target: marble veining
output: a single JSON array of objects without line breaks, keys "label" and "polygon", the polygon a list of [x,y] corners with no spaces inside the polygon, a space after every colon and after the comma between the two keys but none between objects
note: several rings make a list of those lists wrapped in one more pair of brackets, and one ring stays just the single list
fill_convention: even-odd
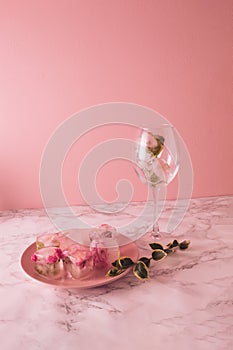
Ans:
[{"label": "marble veining", "polygon": [[[190,248],[186,251],[178,251],[173,255],[158,263],[152,263],[150,270],[150,279],[144,282],[137,280],[131,272],[116,282],[100,287],[86,290],[64,289],[43,285],[29,279],[22,271],[19,263],[21,254],[28,245],[35,241],[35,237],[42,232],[53,232],[54,228],[43,209],[32,210],[6,211],[0,213],[0,237],[1,259],[0,282],[0,335],[4,350],[23,349],[47,349],[51,348],[62,349],[140,349],[180,349],[185,348],[197,350],[229,350],[233,348],[233,275],[232,271],[233,261],[233,196],[213,197],[192,200],[182,223],[170,237],[180,239],[186,238],[191,240]],[[79,215],[94,217],[92,210],[86,207],[74,207],[74,211]],[[160,219],[162,227],[172,209],[173,203],[169,201]],[[140,203],[129,207],[125,215],[132,218],[137,215]],[[149,255],[150,251],[141,249],[141,255]],[[104,215],[103,222],[107,221]],[[62,215],[58,209],[57,214]],[[137,242],[143,241],[144,237]]]}]

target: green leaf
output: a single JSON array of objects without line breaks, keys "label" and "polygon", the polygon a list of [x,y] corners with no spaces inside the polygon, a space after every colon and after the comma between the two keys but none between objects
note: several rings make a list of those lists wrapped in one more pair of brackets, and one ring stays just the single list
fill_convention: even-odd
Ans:
[{"label": "green leaf", "polygon": [[112,263],[113,266],[119,269],[126,269],[134,265],[134,263],[131,258],[127,257],[122,257],[118,259],[113,262]]},{"label": "green leaf", "polygon": [[149,269],[150,263],[150,258],[145,257],[141,257],[138,261],[141,261],[145,263],[145,264]]},{"label": "green leaf", "polygon": [[107,272],[107,276],[111,277],[115,277],[119,275],[124,271],[122,270],[114,267],[112,268]]},{"label": "green leaf", "polygon": [[122,269],[126,269],[134,265],[135,264],[132,260],[131,258],[127,257],[123,257],[119,259],[118,258],[118,263]]},{"label": "green leaf", "polygon": [[112,262],[112,266],[117,267],[118,260],[114,260],[116,261]]},{"label": "green leaf", "polygon": [[190,244],[190,241],[189,240],[185,240],[183,241],[179,244],[179,248],[182,250],[187,249]]},{"label": "green leaf", "polygon": [[179,244],[177,240],[174,240],[172,243],[172,247],[176,247],[180,245]]},{"label": "green leaf", "polygon": [[179,246],[179,244],[177,240],[174,240],[174,241],[167,244],[167,247],[170,248],[174,248],[178,246]]},{"label": "green leaf", "polygon": [[159,261],[160,260],[161,260],[167,256],[167,253],[165,251],[158,249],[157,249],[152,252],[152,256],[153,260]]},{"label": "green leaf", "polygon": [[174,253],[175,250],[171,248],[167,248],[163,250],[165,251],[164,252],[168,255],[169,254]]},{"label": "green leaf", "polygon": [[164,249],[162,245],[159,243],[155,243],[157,242],[153,243],[150,243],[149,246],[154,250],[158,249],[163,250]]},{"label": "green leaf", "polygon": [[135,266],[133,270],[134,275],[138,278],[144,280],[148,279],[149,277],[149,273],[148,268],[144,262],[142,261],[138,261]]}]

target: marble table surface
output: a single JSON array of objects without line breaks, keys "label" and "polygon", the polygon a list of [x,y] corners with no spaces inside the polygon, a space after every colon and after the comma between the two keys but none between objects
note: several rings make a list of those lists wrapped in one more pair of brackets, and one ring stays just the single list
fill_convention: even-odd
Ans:
[{"label": "marble table surface", "polygon": [[216,197],[193,199],[182,223],[172,235],[178,239],[191,239],[191,245],[187,251],[179,251],[160,262],[153,264],[150,270],[150,278],[147,282],[136,279],[131,272],[113,283],[103,286],[86,290],[70,289],[63,289],[38,283],[26,276],[20,267],[20,257],[25,248],[34,241],[39,233],[52,231],[53,227],[44,210],[31,210],[5,211],[0,213],[0,238],[1,258],[0,281],[0,329],[1,349],[7,350],[24,349],[36,350],[41,349],[102,349],[173,349],[228,350],[233,349],[233,196]]}]

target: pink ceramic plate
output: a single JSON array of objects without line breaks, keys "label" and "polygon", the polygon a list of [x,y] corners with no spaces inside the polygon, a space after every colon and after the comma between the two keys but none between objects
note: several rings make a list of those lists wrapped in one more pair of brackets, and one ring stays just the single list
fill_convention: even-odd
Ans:
[{"label": "pink ceramic plate", "polygon": [[[24,272],[30,277],[34,280],[45,284],[50,285],[66,288],[90,288],[99,286],[113,282],[122,277],[126,275],[131,269],[128,269],[118,276],[114,277],[110,277],[106,276],[107,270],[105,269],[93,270],[87,277],[80,279],[74,280],[76,279],[53,280],[40,275],[34,270],[34,265],[31,259],[32,254],[36,251],[36,243],[33,243],[24,251],[21,257],[21,266]],[[138,249],[135,243],[131,242],[120,247],[121,256],[129,256],[133,261],[137,260],[138,256]]]}]

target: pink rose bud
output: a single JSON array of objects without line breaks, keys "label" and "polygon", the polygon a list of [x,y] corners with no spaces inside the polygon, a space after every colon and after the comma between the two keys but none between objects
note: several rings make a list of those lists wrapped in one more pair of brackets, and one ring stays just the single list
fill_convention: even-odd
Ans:
[{"label": "pink rose bud", "polygon": [[34,254],[31,256],[31,260],[35,262],[37,261],[37,256],[38,255]]},{"label": "pink rose bud", "polygon": [[150,133],[148,133],[147,138],[147,147],[152,148],[153,148],[158,146],[158,143],[155,137]]}]

